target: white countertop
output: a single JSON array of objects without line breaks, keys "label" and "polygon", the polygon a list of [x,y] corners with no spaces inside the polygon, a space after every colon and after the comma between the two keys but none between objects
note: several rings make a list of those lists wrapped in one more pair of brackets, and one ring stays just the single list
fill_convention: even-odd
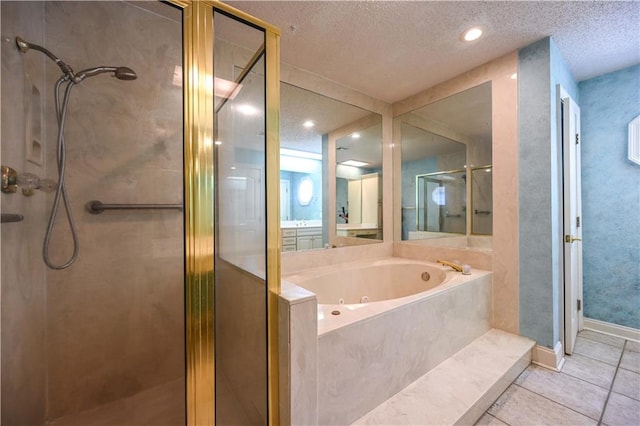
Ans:
[{"label": "white countertop", "polygon": [[305,228],[318,227],[322,227],[322,220],[296,220],[294,221],[281,221],[281,228],[285,229],[288,228]]}]

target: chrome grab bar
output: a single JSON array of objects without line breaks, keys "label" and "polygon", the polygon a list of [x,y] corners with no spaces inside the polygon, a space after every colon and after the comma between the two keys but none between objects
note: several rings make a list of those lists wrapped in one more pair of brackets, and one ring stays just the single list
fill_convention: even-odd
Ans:
[{"label": "chrome grab bar", "polygon": [[8,214],[2,213],[0,223],[20,222],[24,219],[23,215],[17,214]]},{"label": "chrome grab bar", "polygon": [[86,205],[88,212],[92,214],[100,214],[107,210],[165,210],[170,209],[183,211],[183,204],[106,204],[96,200],[91,200]]}]

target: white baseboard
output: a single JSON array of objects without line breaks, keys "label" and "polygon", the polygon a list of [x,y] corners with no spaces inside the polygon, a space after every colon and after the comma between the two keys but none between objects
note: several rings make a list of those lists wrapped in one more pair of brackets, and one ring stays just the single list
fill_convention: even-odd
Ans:
[{"label": "white baseboard", "polygon": [[597,320],[586,318],[584,318],[584,328],[587,329],[629,340],[640,341],[640,330],[633,328]]},{"label": "white baseboard", "polygon": [[553,349],[538,345],[535,346],[532,351],[532,363],[556,371],[561,371],[565,361],[563,346],[559,340]]}]

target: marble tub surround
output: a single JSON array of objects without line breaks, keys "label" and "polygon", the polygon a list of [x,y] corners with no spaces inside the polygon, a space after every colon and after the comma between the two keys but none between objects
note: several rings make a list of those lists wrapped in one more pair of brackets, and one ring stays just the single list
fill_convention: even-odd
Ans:
[{"label": "marble tub surround", "polygon": [[[316,298],[315,294],[304,289],[306,281],[315,281],[312,289],[318,293],[321,300],[339,300],[341,285],[335,286],[335,282],[344,279],[344,286],[356,285],[365,289],[361,290],[372,297],[369,303],[350,303],[346,293],[342,296],[346,300],[346,304],[324,304],[319,302],[317,310],[318,335],[321,336],[334,330],[378,316],[429,297],[436,297],[440,293],[452,291],[459,285],[469,285],[476,280],[481,280],[490,287],[491,275],[489,271],[475,270],[469,275],[464,275],[446,266],[438,264],[393,257],[363,260],[328,266],[314,268],[283,277],[284,295],[295,295],[303,298],[311,295]],[[367,282],[379,274],[380,284],[386,278],[390,280],[388,285],[393,286],[397,279],[412,280],[419,280],[421,271],[429,270],[434,284],[425,283],[425,289],[414,293],[378,301],[376,297],[375,283]],[[367,278],[359,282],[358,274],[363,275]],[[393,272],[395,267],[402,268],[398,273]],[[366,290],[372,284],[373,288]],[[341,314],[335,316],[336,311]],[[403,288],[408,291],[412,289]]]},{"label": "marble tub surround", "polygon": [[280,334],[279,338],[280,350],[279,372],[280,376],[280,420],[283,425],[313,425],[318,424],[318,407],[317,403],[318,391],[318,339],[317,303],[314,294],[289,282],[283,281],[282,286],[282,292],[279,297],[279,310]]},{"label": "marble tub surround", "polygon": [[622,361],[627,351],[636,353],[635,342],[586,330],[579,333],[578,342],[583,343],[581,352],[566,357],[565,366],[560,373],[533,365],[527,368],[507,390],[489,409],[477,424],[528,424],[633,425],[640,424],[640,374],[624,368]]},{"label": "marble tub surround", "polygon": [[[433,232],[417,231],[411,231],[409,240],[424,240],[422,244],[443,247],[447,247],[466,248],[480,250],[486,250],[491,251],[492,247],[492,236],[482,236],[472,235],[466,236],[462,235],[458,236],[450,234]],[[416,238],[411,238],[412,234],[415,234]]]},{"label": "marble tub surround", "polygon": [[341,247],[300,252],[286,252],[281,254],[281,265],[282,277],[299,271],[304,271],[315,267],[335,265],[353,261],[385,257],[391,257],[394,243],[380,243],[354,247]]},{"label": "marble tub surround", "polygon": [[531,340],[495,329],[491,329],[442,363],[353,423],[355,425],[438,425],[473,424],[495,400],[529,364],[531,359],[531,350],[534,344]]},{"label": "marble tub surround", "polygon": [[318,330],[318,424],[331,425],[349,424],[372,409],[445,360],[491,328],[491,274],[484,274],[473,279],[441,291],[427,292],[423,297],[347,325],[327,331]]},{"label": "marble tub surround", "polygon": [[455,261],[459,264],[467,264],[474,268],[482,270],[493,271],[493,252],[483,249],[464,248],[444,246],[436,246],[429,243],[430,240],[412,240],[393,243],[393,256],[432,262],[439,260]]}]

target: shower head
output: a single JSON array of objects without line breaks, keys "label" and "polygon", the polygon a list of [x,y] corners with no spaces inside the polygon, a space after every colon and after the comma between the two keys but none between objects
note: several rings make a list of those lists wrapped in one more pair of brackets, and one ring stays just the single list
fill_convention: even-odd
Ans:
[{"label": "shower head", "polygon": [[128,81],[137,79],[137,74],[131,68],[125,67],[118,67],[115,72],[114,75],[117,79]]},{"label": "shower head", "polygon": [[121,80],[134,80],[137,78],[137,74],[131,69],[127,67],[100,66],[81,71],[77,73],[77,77],[75,83],[80,83],[84,78],[91,77],[103,73],[113,73],[113,76]]},{"label": "shower head", "polygon": [[31,49],[39,51],[45,54],[57,64],[65,75],[67,75],[72,78],[74,77],[74,73],[71,67],[70,67],[44,47],[31,43],[26,41],[20,37],[16,37],[16,44],[20,51],[24,53]]}]

